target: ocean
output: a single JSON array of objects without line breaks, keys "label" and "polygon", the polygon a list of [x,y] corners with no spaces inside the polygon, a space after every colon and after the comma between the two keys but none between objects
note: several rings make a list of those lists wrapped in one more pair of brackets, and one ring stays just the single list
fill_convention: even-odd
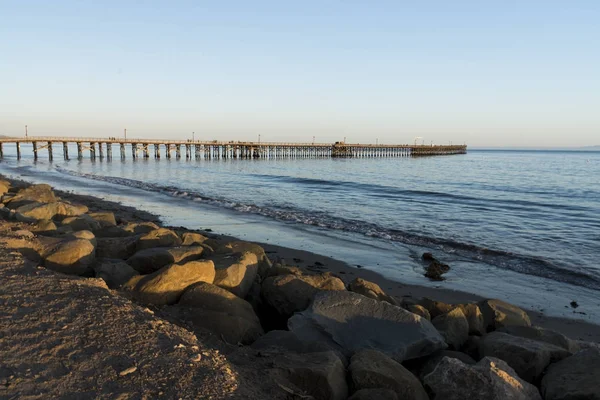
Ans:
[{"label": "ocean", "polygon": [[[48,183],[58,188],[118,201],[161,215],[164,223],[191,228],[211,228],[214,232],[311,251],[374,270],[390,278],[412,284],[449,288],[507,300],[548,314],[600,323],[600,152],[471,150],[465,155],[413,158],[314,159],[242,160],[130,159],[90,159],[62,161],[62,152],[56,151],[54,162],[43,157],[34,163],[30,146],[22,145],[24,158],[18,161],[10,145],[5,145],[5,157],[0,163],[0,173],[16,178]],[[452,268],[445,282],[432,282],[423,276],[422,252],[429,251]],[[576,310],[568,304],[574,300],[580,305]]]}]

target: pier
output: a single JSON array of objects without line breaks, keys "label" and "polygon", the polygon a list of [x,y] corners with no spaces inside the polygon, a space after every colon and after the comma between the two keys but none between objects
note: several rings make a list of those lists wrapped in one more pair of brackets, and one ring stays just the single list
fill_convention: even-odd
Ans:
[{"label": "pier", "polygon": [[222,141],[140,139],[63,137],[38,137],[12,138],[2,137],[0,141],[0,158],[4,157],[4,146],[16,146],[17,159],[22,157],[21,143],[32,144],[33,158],[38,160],[40,153],[47,152],[49,160],[53,160],[55,151],[62,149],[62,155],[65,160],[69,159],[69,144],[75,145],[78,159],[83,159],[87,153],[91,159],[102,158],[112,159],[114,150],[122,160],[126,158],[128,153],[132,159],[153,157],[157,159],[161,158],[210,159],[268,159],[291,158],[330,158],[414,157],[464,154],[468,151],[465,145],[357,144],[341,142],[332,143],[306,143]]}]

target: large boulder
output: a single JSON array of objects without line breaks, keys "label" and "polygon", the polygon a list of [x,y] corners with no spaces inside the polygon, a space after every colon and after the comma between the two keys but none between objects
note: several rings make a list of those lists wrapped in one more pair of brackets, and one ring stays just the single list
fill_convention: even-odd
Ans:
[{"label": "large boulder", "polygon": [[146,234],[161,228],[153,222],[140,222],[136,223],[130,222],[120,227],[125,231],[133,235],[137,235]]},{"label": "large boulder", "polygon": [[432,319],[440,315],[445,314],[456,308],[456,305],[448,304],[442,302],[436,301],[425,297],[420,300],[418,304],[424,307],[429,313]]},{"label": "large boulder", "polygon": [[494,299],[488,299],[477,303],[483,315],[485,325],[488,332],[502,327],[511,326],[532,326],[528,314],[518,307],[500,300]]},{"label": "large boulder", "polygon": [[420,359],[417,359],[407,363],[406,367],[410,369],[414,374],[422,378],[433,371],[444,357],[455,358],[468,365],[474,365],[478,362],[468,355],[458,351],[446,350],[442,350],[431,355]]},{"label": "large boulder", "polygon": [[138,235],[132,231],[126,230],[121,226],[106,226],[101,228],[94,231],[95,235],[100,238],[115,238],[130,237]]},{"label": "large boulder", "polygon": [[418,315],[430,321],[431,321],[431,316],[428,310],[424,307],[420,305],[416,304],[407,305],[405,308],[409,311]]},{"label": "large boulder", "polygon": [[185,232],[181,234],[182,244],[184,246],[196,246],[204,244],[205,242],[209,240],[209,238],[205,236],[198,233],[192,232]]},{"label": "large boulder", "polygon": [[376,300],[385,301],[393,305],[397,305],[397,301],[393,297],[388,295],[376,284],[372,282],[365,280],[361,278],[357,278],[348,284],[348,290]]},{"label": "large boulder", "polygon": [[230,291],[241,298],[245,298],[249,291],[258,273],[258,260],[256,255],[251,252],[244,252],[240,253],[224,254],[215,255],[210,258],[215,263],[216,273],[214,284]]},{"label": "large boulder", "polygon": [[181,246],[172,248],[164,247],[159,247],[142,250],[137,252],[127,260],[128,264],[141,274],[148,274],[156,271],[168,264],[179,263],[200,259],[205,249],[200,246]]},{"label": "large boulder", "polygon": [[187,319],[191,321],[195,327],[203,327],[224,338],[227,342],[235,344],[239,343],[248,344],[253,342],[264,333],[259,320],[250,304],[246,301],[226,290],[209,283],[199,282],[186,289],[179,301],[178,306],[190,308]]},{"label": "large boulder", "polygon": [[31,227],[31,231],[40,234],[55,232],[57,228],[56,224],[51,220],[40,220]]},{"label": "large boulder", "polygon": [[478,335],[480,336],[486,334],[486,328],[484,320],[483,315],[477,304],[461,304],[459,306],[465,316],[468,323],[469,331],[469,335]]},{"label": "large boulder", "polygon": [[548,343],[562,348],[572,353],[578,352],[579,346],[575,341],[568,338],[564,335],[558,332],[535,326],[528,327],[526,326],[509,326],[498,329],[498,332],[503,332],[515,336],[517,336]]},{"label": "large boulder", "polygon": [[34,202],[22,206],[16,209],[17,218],[25,222],[43,220],[51,220],[57,218],[64,218],[82,215],[88,211],[87,207],[82,205],[75,205],[63,202],[44,203]]},{"label": "large boulder", "polygon": [[22,206],[33,202],[44,203],[50,203],[55,202],[58,200],[50,186],[46,184],[35,184],[23,189],[21,189],[11,198],[4,203],[11,209],[16,209]]},{"label": "large boulder", "polygon": [[74,240],[67,240],[61,241],[50,247],[44,249],[42,256],[44,262],[44,266],[49,269],[68,274],[77,275],[84,275],[90,272],[92,264],[95,259],[95,251],[94,246],[89,240],[83,239],[76,239]]},{"label": "large boulder", "polygon": [[91,218],[99,223],[102,228],[110,227],[115,225],[116,227],[117,223],[114,213],[110,212],[92,212],[88,214],[90,218]]},{"label": "large boulder", "polygon": [[400,364],[378,351],[369,349],[363,349],[353,355],[348,368],[351,387],[354,391],[358,391],[362,389],[372,389],[383,388],[392,390],[398,394],[399,398],[409,400],[429,400],[428,396],[420,382],[412,373]]},{"label": "large boulder", "polygon": [[10,182],[5,180],[0,180],[0,196],[2,196],[8,192],[11,186]]},{"label": "large boulder", "polygon": [[96,237],[97,247],[97,256],[100,258],[108,258],[126,260],[136,253],[138,237],[134,236],[130,237],[118,237],[114,238],[100,237]]},{"label": "large boulder", "polygon": [[183,292],[191,285],[200,282],[212,283],[215,275],[214,265],[212,261],[206,260],[200,261],[191,261],[184,264],[174,264],[166,266],[151,274],[147,275],[134,277],[127,282],[123,287],[133,298],[141,303],[159,305],[168,305],[177,303]]},{"label": "large boulder", "polygon": [[536,382],[546,368],[551,362],[555,362],[564,359],[571,354],[563,348],[547,343],[521,337],[515,336],[500,332],[494,332],[487,335],[482,342],[482,355],[498,358],[503,360],[512,368],[516,371],[521,378],[529,382]]},{"label": "large boulder", "polygon": [[157,247],[173,247],[180,246],[182,242],[178,235],[174,231],[164,228],[159,228],[142,235],[139,239],[137,243],[137,251]]},{"label": "large boulder", "polygon": [[[291,331],[279,330],[272,330],[262,336],[252,343],[251,347],[256,350],[259,350],[263,352],[273,352],[277,353],[286,352],[292,352],[301,354],[321,352],[335,350],[329,347],[326,343],[318,341],[303,341]],[[338,355],[343,362],[345,362],[345,358],[339,354]]]},{"label": "large boulder", "polygon": [[380,389],[362,389],[354,393],[348,400],[400,400],[399,396],[393,391],[388,389],[384,389],[378,388]]},{"label": "large boulder", "polygon": [[348,396],[348,389],[346,381],[344,365],[333,351],[307,354],[300,354],[294,353],[282,354],[275,358],[274,362],[275,366],[275,373],[281,375],[297,388],[295,392],[300,393],[304,392],[316,400],[346,400]]},{"label": "large boulder", "polygon": [[435,328],[439,331],[446,342],[451,348],[458,350],[462,346],[469,336],[469,326],[466,318],[461,309],[457,307],[453,310],[445,314],[440,315],[432,319],[431,321]]},{"label": "large boulder", "polygon": [[98,259],[93,268],[97,278],[102,278],[110,289],[117,289],[127,282],[133,277],[140,274],[122,260],[106,259]]},{"label": "large boulder", "polygon": [[446,347],[444,339],[429,321],[400,307],[366,297],[352,292],[342,291],[323,291],[317,293],[309,308],[305,311],[295,314],[288,322],[288,327],[300,337],[311,337],[329,341],[334,348],[337,344],[345,354],[351,354],[364,348],[370,348],[381,351],[398,362],[424,356]]},{"label": "large boulder", "polygon": [[541,391],[545,400],[600,400],[600,350],[592,348],[581,351],[570,357],[551,365],[548,369],[541,383]]},{"label": "large boulder", "polygon": [[92,231],[98,231],[101,227],[100,223],[85,213],[81,215],[76,217],[69,217],[62,219],[61,227],[69,226],[73,231],[87,230]]},{"label": "large boulder", "polygon": [[214,248],[216,254],[229,254],[249,252],[254,254],[258,261],[258,270],[257,272],[260,277],[265,277],[272,264],[262,247],[253,243],[241,241],[235,241],[223,243],[211,243],[208,241],[202,244],[207,244]]},{"label": "large boulder", "polygon": [[274,317],[284,322],[296,312],[305,310],[309,305],[316,293],[326,290],[339,291],[345,291],[345,285],[343,281],[329,273],[313,275],[304,275],[286,274],[269,277],[263,281],[261,289],[261,295],[266,305],[276,313]]},{"label": "large boulder", "polygon": [[475,365],[468,365],[455,358],[445,357],[437,366],[434,371],[424,377],[423,383],[425,387],[432,395],[431,399],[448,400],[481,399],[486,400],[542,400],[536,387],[522,380],[504,361],[488,357],[484,358]]}]

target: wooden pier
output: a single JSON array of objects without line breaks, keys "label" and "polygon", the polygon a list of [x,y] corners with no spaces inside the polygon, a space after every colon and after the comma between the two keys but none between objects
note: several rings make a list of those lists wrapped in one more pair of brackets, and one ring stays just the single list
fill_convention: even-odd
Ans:
[{"label": "wooden pier", "polygon": [[154,157],[159,160],[163,155],[167,158],[206,159],[256,159],[293,158],[325,158],[332,157],[355,158],[386,157],[410,157],[466,154],[467,145],[424,145],[354,144],[339,142],[333,144],[325,143],[287,143],[265,142],[219,141],[170,140],[146,139],[92,138],[63,137],[28,137],[24,138],[0,138],[0,159],[4,156],[4,145],[16,145],[17,159],[22,157],[21,144],[26,143],[32,145],[34,159],[38,159],[41,152],[47,151],[49,160],[53,160],[54,150],[62,147],[63,159],[69,160],[69,144],[76,144],[78,160],[83,158],[87,151],[91,159],[113,158],[113,151],[118,152],[120,159],[126,159],[128,152],[133,159]]}]

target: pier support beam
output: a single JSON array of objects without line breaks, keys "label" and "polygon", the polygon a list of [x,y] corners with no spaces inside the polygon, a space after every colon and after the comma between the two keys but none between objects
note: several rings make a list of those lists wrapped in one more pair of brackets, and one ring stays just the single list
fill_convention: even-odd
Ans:
[{"label": "pier support beam", "polygon": [[135,159],[137,158],[137,143],[132,143],[131,146],[132,146],[131,151],[132,149],[132,158]]},{"label": "pier support beam", "polygon": [[37,146],[37,142],[32,142],[34,156],[34,160],[37,160],[38,159]]},{"label": "pier support beam", "polygon": [[48,153],[49,157],[49,161],[52,161],[53,159],[53,155],[52,142],[47,142]]},{"label": "pier support beam", "polygon": [[106,143],[106,151],[107,159],[112,159],[112,144],[110,143]]},{"label": "pier support beam", "polygon": [[90,154],[90,159],[94,160],[96,157],[96,151],[95,146],[96,144],[92,142],[91,144],[90,142],[90,146],[89,150]]},{"label": "pier support beam", "polygon": [[63,152],[64,160],[69,160],[68,148],[68,144],[67,142],[63,142]]},{"label": "pier support beam", "polygon": [[126,152],[125,145],[124,143],[120,143],[120,155],[122,160],[124,160],[126,157]]},{"label": "pier support beam", "polygon": [[16,145],[17,155],[17,159],[21,159],[21,144],[19,141]]},{"label": "pier support beam", "polygon": [[176,158],[179,159],[181,158],[181,146],[182,145],[178,144],[176,146]]},{"label": "pier support beam", "polygon": [[158,144],[154,144],[154,148],[155,156],[156,159],[160,159],[161,158],[160,151],[160,145]]},{"label": "pier support beam", "polygon": [[149,158],[149,146],[148,144],[144,144],[142,145],[143,151],[143,157],[145,158]]},{"label": "pier support beam", "polygon": [[99,142],[98,145],[98,147],[100,159],[103,159],[104,158],[103,147],[102,148],[103,143],[101,142]]},{"label": "pier support beam", "polygon": [[83,147],[81,142],[76,142],[77,150],[77,158],[81,160],[83,157]]}]

